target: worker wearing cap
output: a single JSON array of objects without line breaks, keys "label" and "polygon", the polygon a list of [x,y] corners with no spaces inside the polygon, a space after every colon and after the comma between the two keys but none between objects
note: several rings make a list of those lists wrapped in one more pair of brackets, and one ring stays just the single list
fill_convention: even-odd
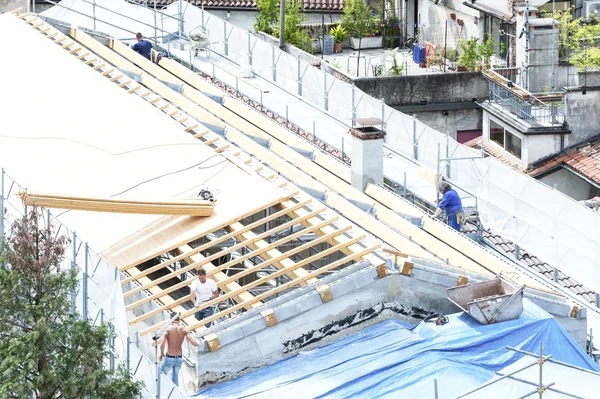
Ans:
[{"label": "worker wearing cap", "polygon": [[444,211],[447,217],[447,223],[454,229],[460,232],[461,227],[464,217],[461,200],[457,192],[446,182],[442,180],[437,186],[438,192],[442,195],[442,199],[439,202],[436,211],[432,217],[436,218]]},{"label": "worker wearing cap", "polygon": [[147,40],[143,39],[143,38],[142,34],[138,32],[136,35],[137,43],[135,43],[132,47],[132,49],[149,60],[151,60],[151,56],[152,44]]},{"label": "worker wearing cap", "polygon": [[[218,289],[216,283],[212,280],[207,278],[206,271],[200,268],[197,273],[198,278],[194,280],[191,286],[190,298],[195,307],[199,307],[208,302],[218,297],[219,295]],[[203,309],[197,311],[195,316],[197,320],[202,320],[213,315],[213,310],[212,305]],[[210,322],[205,325],[208,329],[211,326],[212,322]]]},{"label": "worker wearing cap", "polygon": [[[159,361],[162,362],[160,371],[167,376],[172,369],[172,380],[175,386],[179,386],[179,372],[183,362],[182,359],[182,345],[185,338],[194,346],[198,346],[191,333],[184,327],[180,323],[180,317],[178,313],[173,320],[171,325],[167,330],[161,344]],[[169,347],[165,358],[165,346]]]}]

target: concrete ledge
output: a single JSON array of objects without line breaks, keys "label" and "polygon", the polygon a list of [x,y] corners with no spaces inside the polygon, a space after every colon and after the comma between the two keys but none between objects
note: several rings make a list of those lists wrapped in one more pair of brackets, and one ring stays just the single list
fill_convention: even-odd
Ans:
[{"label": "concrete ledge", "polygon": [[[468,277],[469,282],[483,281],[482,276],[430,262],[423,265],[416,259],[412,277],[394,273],[380,279],[376,267],[363,264],[350,273],[332,275],[316,284],[327,283],[334,299],[324,303],[314,286],[305,287],[266,303],[279,323],[268,328],[260,309],[245,313],[249,318],[242,320],[232,320],[227,328],[214,333],[220,341],[220,351],[213,353],[209,352],[207,346],[199,355],[197,370],[200,386],[224,381],[294,354],[304,348],[317,345],[351,331],[361,324],[373,323],[383,318],[393,317],[415,323],[434,313],[448,314],[459,311],[446,297],[446,288],[456,286],[459,276]],[[526,295],[539,306],[554,316],[580,343],[585,342],[586,322],[583,314],[577,314],[578,318],[568,318],[572,308],[562,297],[527,291]]]}]

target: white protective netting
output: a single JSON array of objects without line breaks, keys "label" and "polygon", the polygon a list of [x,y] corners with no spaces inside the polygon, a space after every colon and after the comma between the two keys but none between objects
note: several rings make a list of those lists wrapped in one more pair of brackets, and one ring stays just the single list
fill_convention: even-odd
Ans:
[{"label": "white protective netting", "polygon": [[[600,291],[600,277],[593,272],[600,267],[600,215],[590,211],[564,195],[492,158],[468,160],[456,160],[449,162],[450,178],[453,183],[478,197],[479,210],[484,227],[491,229],[594,289]],[[325,78],[325,74],[305,61],[297,59],[257,37],[253,58],[253,66],[259,75],[269,81],[273,81],[271,68],[277,68],[276,83],[290,93],[298,95],[297,70],[302,74],[302,98],[314,106],[323,110],[325,106],[324,98],[328,90],[328,113],[347,125],[354,114],[355,118],[378,117],[385,120],[387,129],[386,144],[394,151],[410,159],[415,159],[415,138],[416,142],[416,159],[418,163],[434,171],[445,171],[446,163],[438,162],[438,158],[453,158],[480,157],[479,151],[463,146],[445,134],[437,131],[410,117],[382,104],[380,100],[376,99],[330,75]],[[312,127],[308,120],[299,119],[298,124],[309,132]],[[225,22],[211,15],[213,25],[221,25]],[[256,51],[260,42],[268,51]]]},{"label": "white protective netting", "polygon": [[[600,265],[600,215],[578,204],[562,194],[491,158],[455,161],[451,162],[450,175],[453,183],[477,196],[480,213],[484,226],[507,238],[595,290],[600,292],[600,276],[594,272]],[[298,73],[303,74],[301,96],[306,102],[322,110],[324,106],[325,87],[329,87],[328,113],[344,124],[349,124],[349,118],[382,117],[387,121],[387,145],[396,152],[417,162],[435,172],[439,168],[438,158],[471,156],[476,157],[479,153],[464,147],[451,138],[391,108],[382,107],[381,102],[331,76],[327,76],[308,63],[283,52],[278,48],[223,20],[202,10],[186,8],[186,14],[208,28],[212,44],[211,50],[239,64],[251,63],[256,74],[268,81],[273,81],[273,68],[277,69],[274,77],[279,87],[296,96],[300,94],[298,88]],[[291,114],[290,119],[308,132],[312,130],[312,119]],[[82,18],[75,13],[63,12],[57,18],[70,22]],[[255,90],[246,94],[256,100],[256,89],[246,85],[239,90]],[[134,30],[129,20],[119,20],[129,30]],[[111,4],[117,0],[100,0],[99,4]],[[225,35],[228,39],[227,53],[225,51]],[[75,4],[82,0],[68,0]],[[418,148],[415,160],[415,143]]]}]

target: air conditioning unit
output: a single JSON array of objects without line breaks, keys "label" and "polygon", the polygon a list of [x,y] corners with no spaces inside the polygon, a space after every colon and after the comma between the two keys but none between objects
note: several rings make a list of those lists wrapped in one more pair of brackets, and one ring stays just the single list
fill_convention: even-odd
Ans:
[{"label": "air conditioning unit", "polygon": [[589,18],[593,16],[594,15],[600,18],[600,0],[585,0],[583,4],[583,17],[585,18]]}]

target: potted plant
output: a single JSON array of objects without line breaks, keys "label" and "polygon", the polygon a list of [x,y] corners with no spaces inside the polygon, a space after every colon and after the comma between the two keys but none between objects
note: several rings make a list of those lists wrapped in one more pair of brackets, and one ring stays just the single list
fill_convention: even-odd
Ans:
[{"label": "potted plant", "polygon": [[334,53],[338,53],[342,52],[342,43],[345,38],[347,34],[347,32],[345,28],[340,24],[338,24],[338,25],[332,28],[331,27],[330,33],[334,38]]},{"label": "potted plant", "polygon": [[369,36],[376,33],[380,27],[380,23],[379,18],[373,15],[370,7],[366,4],[364,0],[348,0],[344,2],[344,14],[342,18],[342,24],[350,35],[350,44],[353,49],[358,50],[370,48],[380,48],[382,45],[382,36]]},{"label": "potted plant", "polygon": [[457,71],[473,71],[477,68],[480,57],[478,53],[477,38],[471,38],[473,39],[463,40],[458,43],[462,51],[458,61]]},{"label": "potted plant", "polygon": [[489,61],[491,56],[495,53],[494,48],[494,43],[492,37],[490,36],[487,40],[478,47],[478,53],[483,63],[483,67],[487,69],[488,67],[489,69]]}]

